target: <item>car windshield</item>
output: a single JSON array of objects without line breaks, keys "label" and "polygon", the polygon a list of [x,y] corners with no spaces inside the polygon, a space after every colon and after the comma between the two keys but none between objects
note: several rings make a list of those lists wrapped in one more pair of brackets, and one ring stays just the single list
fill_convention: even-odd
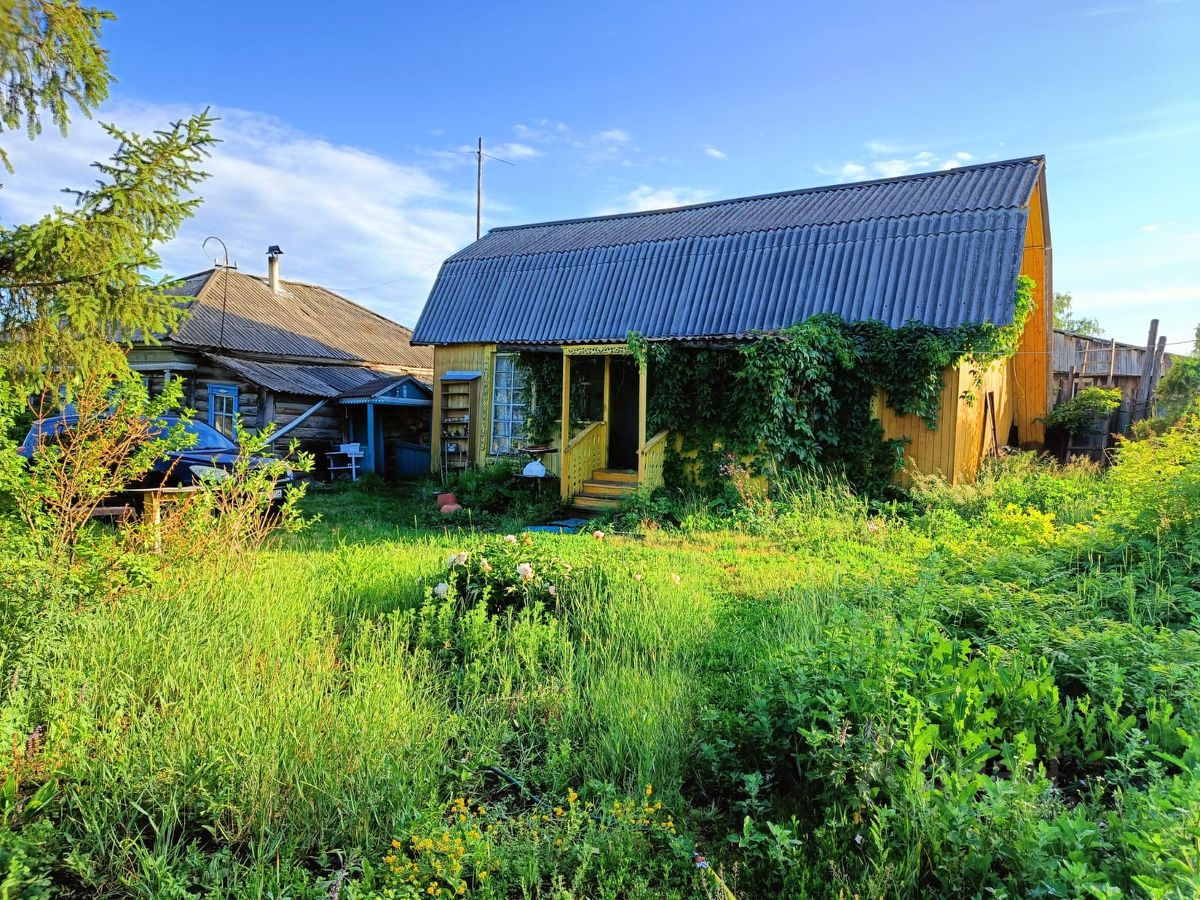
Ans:
[{"label": "car windshield", "polygon": [[185,422],[176,418],[166,418],[161,420],[164,426],[163,431],[182,425],[186,433],[195,436],[195,443],[186,449],[193,450],[207,450],[236,452],[238,448],[236,444],[203,422],[192,420]]}]

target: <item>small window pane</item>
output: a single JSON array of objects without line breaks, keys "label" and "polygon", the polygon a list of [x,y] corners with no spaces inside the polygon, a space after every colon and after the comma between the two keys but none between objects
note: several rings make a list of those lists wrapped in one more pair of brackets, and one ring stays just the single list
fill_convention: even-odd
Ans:
[{"label": "small window pane", "polygon": [[494,368],[492,408],[492,432],[491,449],[493,454],[506,454],[522,447],[526,442],[524,431],[525,426],[526,406],[524,374],[517,366],[515,357],[510,354],[499,354],[495,357]]}]

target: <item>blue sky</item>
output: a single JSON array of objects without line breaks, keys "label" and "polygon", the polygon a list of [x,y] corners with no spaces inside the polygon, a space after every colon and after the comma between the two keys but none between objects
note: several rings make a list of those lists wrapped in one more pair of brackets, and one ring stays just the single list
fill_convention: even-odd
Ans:
[{"label": "blue sky", "polygon": [[[895,4],[655,2],[588,4],[540,3],[246,3],[167,4],[145,1],[110,3],[119,18],[105,35],[119,83],[98,118],[145,130],[209,104],[222,118],[203,209],[163,256],[174,273],[206,268],[203,236],[219,234],[243,269],[259,272],[268,243],[284,246],[284,276],[322,282],[411,325],[442,258],[474,237],[474,175],[469,148],[480,134],[492,152],[515,165],[487,165],[485,227],[776,191],[1042,153],[1047,154],[1056,289],[1072,291],[1079,311],[1096,315],[1112,337],[1142,342],[1152,315],[1172,341],[1188,339],[1200,318],[1200,15],[1194,0]],[[87,161],[107,154],[108,146],[92,124],[82,123],[66,142],[49,133],[32,146],[9,134],[16,171],[0,194],[0,217],[36,215],[60,187],[88,181]]]}]

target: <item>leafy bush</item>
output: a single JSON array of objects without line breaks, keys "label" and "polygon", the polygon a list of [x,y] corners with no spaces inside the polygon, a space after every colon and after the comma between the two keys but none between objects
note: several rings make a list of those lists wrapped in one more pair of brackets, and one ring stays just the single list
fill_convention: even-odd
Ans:
[{"label": "leafy bush", "polygon": [[1078,436],[1092,428],[1097,420],[1106,417],[1118,408],[1122,401],[1122,393],[1118,388],[1109,389],[1093,386],[1082,389],[1076,396],[1056,405],[1042,421],[1050,428],[1059,428],[1069,435]]}]

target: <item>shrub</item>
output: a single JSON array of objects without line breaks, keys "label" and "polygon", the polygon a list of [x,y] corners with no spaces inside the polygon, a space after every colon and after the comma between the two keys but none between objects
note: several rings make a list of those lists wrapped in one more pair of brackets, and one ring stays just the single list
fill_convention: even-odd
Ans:
[{"label": "shrub", "polygon": [[1105,418],[1119,407],[1122,401],[1122,395],[1119,389],[1108,389],[1092,386],[1083,389],[1074,397],[1056,405],[1042,421],[1049,427],[1061,429],[1069,435],[1076,436],[1083,434],[1092,426],[1097,419]]}]

